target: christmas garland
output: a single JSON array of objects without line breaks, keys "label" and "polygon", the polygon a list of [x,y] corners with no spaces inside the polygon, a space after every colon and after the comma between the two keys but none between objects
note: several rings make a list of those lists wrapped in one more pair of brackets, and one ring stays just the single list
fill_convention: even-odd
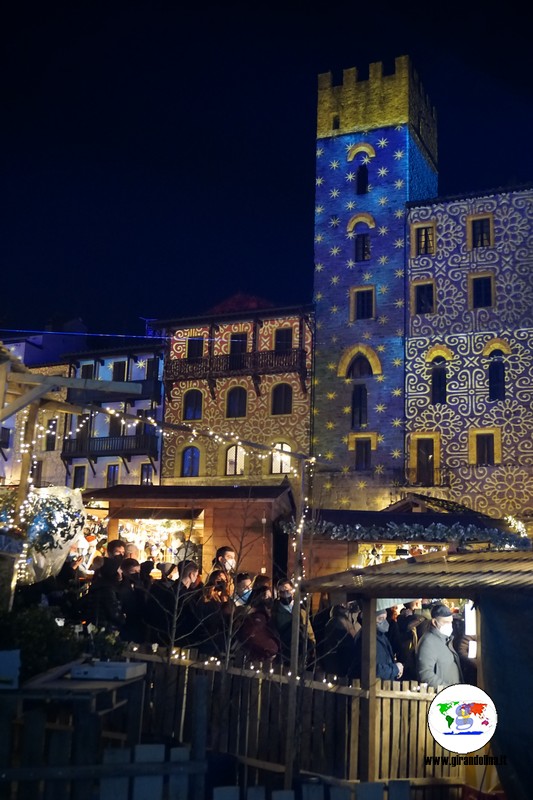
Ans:
[{"label": "christmas garland", "polygon": [[[528,537],[497,529],[481,527],[473,524],[464,525],[457,522],[451,525],[436,522],[425,525],[409,522],[398,524],[391,521],[382,526],[373,525],[366,527],[358,523],[352,526],[324,521],[313,522],[308,520],[303,527],[304,535],[316,535],[338,541],[387,542],[427,542],[442,543],[453,542],[460,546],[472,543],[489,543],[492,549],[501,550],[513,549],[522,550],[531,549],[531,542]],[[281,523],[285,532],[294,536],[297,530],[296,521]]]}]

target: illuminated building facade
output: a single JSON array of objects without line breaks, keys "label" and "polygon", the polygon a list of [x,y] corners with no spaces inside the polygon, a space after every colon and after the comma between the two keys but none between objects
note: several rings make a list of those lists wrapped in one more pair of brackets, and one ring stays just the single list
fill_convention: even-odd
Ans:
[{"label": "illuminated building facade", "polygon": [[314,298],[316,306],[313,451],[325,466],[316,476],[312,504],[325,508],[379,510],[399,499],[406,486],[424,487],[426,493],[453,500],[494,516],[511,514],[527,520],[533,513],[533,457],[531,433],[533,419],[531,187],[438,200],[437,187],[436,116],[407,57],[396,58],[394,73],[385,74],[381,63],[370,65],[368,79],[359,80],[355,69],[344,70],[342,85],[334,87],[330,73],[319,76],[318,97]]},{"label": "illuminated building facade", "polygon": [[518,189],[412,204],[408,209],[408,269],[409,309],[406,358],[407,482],[446,489],[448,497],[494,517],[510,515],[526,519],[533,515],[533,270],[531,243],[532,190]]},{"label": "illuminated building facade", "polygon": [[254,530],[262,535],[267,524],[268,536],[266,562],[260,547],[252,548],[245,562],[252,568],[272,564],[271,526],[278,512],[272,509],[270,500],[262,503],[259,488],[289,487],[295,503],[299,503],[302,461],[298,456],[309,454],[313,319],[311,307],[275,308],[256,298],[237,295],[202,317],[151,321],[156,335],[168,337],[169,345],[164,371],[165,393],[165,423],[176,426],[164,440],[162,485],[181,487],[208,487],[223,493],[234,487],[239,489],[239,504],[229,514],[227,505],[217,508],[214,501],[204,513],[204,551],[208,556],[220,545],[239,541],[240,531]]},{"label": "illuminated building facade", "polygon": [[157,427],[145,420],[161,421],[162,417],[162,381],[163,348],[156,342],[152,347],[144,342],[133,347],[83,352],[69,357],[70,377],[94,381],[133,382],[141,384],[141,394],[69,388],[66,400],[74,406],[91,406],[93,410],[80,414],[72,414],[67,417],[65,437],[61,444],[61,454],[66,470],[66,484],[72,488],[109,488],[119,484],[151,485],[160,481],[161,435]]}]

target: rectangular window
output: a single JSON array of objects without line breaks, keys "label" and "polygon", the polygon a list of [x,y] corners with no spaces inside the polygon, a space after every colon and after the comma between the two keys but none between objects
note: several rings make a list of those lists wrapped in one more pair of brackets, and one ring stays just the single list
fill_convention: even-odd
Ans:
[{"label": "rectangular window", "polygon": [[478,433],[476,436],[476,463],[478,466],[487,465],[494,465],[495,463],[494,433]]},{"label": "rectangular window", "polygon": [[280,328],[275,330],[275,353],[286,353],[292,351],[292,345],[293,333],[292,328]]},{"label": "rectangular window", "polygon": [[57,428],[57,419],[52,419],[48,421],[45,440],[45,450],[49,452],[54,451],[56,446]]},{"label": "rectangular window", "polygon": [[118,484],[119,472],[119,464],[111,464],[107,466],[106,481],[106,487],[109,488],[116,486]]},{"label": "rectangular window", "polygon": [[81,489],[85,488],[86,474],[86,466],[75,466],[73,474],[73,489]]},{"label": "rectangular window", "polygon": [[492,245],[491,236],[491,227],[490,223],[491,221],[489,217],[480,218],[471,220],[472,232],[472,248],[476,248],[488,246]]},{"label": "rectangular window", "polygon": [[159,375],[159,358],[155,357],[147,359],[146,366],[146,380],[157,380]]},{"label": "rectangular window", "polygon": [[351,295],[351,311],[350,315],[351,321],[374,318],[375,314],[374,305],[374,287],[353,289]]},{"label": "rectangular window", "polygon": [[126,361],[122,360],[113,363],[112,376],[112,380],[120,382],[126,380]]},{"label": "rectangular window", "polygon": [[416,440],[416,483],[426,486],[432,486],[435,482],[435,466],[434,462],[435,446],[434,438],[420,438]]},{"label": "rectangular window", "polygon": [[368,414],[367,410],[368,406],[367,389],[365,384],[355,384],[353,388],[352,397],[352,428],[355,429],[367,424],[368,420]]},{"label": "rectangular window", "polygon": [[469,276],[471,289],[471,307],[474,309],[487,307],[491,307],[494,303],[493,298],[493,275],[484,275],[482,276]]},{"label": "rectangular window", "polygon": [[148,463],[141,464],[141,472],[140,481],[141,485],[153,485],[153,469],[152,465]]},{"label": "rectangular window", "polygon": [[415,249],[416,255],[427,255],[435,253],[435,229],[433,225],[427,226],[417,226],[415,229]]},{"label": "rectangular window", "polygon": [[10,447],[11,429],[6,427],[1,427],[0,432],[0,449],[7,449]]},{"label": "rectangular window", "polygon": [[418,283],[414,285],[414,314],[429,314],[434,313],[434,286],[433,282],[428,282],[426,283]]},{"label": "rectangular window", "polygon": [[195,360],[203,358],[204,344],[204,337],[189,337],[187,340],[187,359],[191,360]]},{"label": "rectangular window", "polygon": [[502,463],[502,432],[500,427],[493,427],[491,428],[471,428],[468,432],[468,460],[470,465],[475,466],[495,465]]},{"label": "rectangular window", "polygon": [[87,380],[92,380],[94,376],[94,364],[90,363],[91,364],[83,364],[81,367],[81,373],[80,378]]},{"label": "rectangular window", "polygon": [[110,414],[109,419],[109,431],[108,433],[109,437],[120,437],[123,433],[123,426],[122,421],[120,417],[114,414]]},{"label": "rectangular window", "polygon": [[365,261],[370,259],[370,235],[366,233],[355,234],[355,261],[360,262]]},{"label": "rectangular window", "polygon": [[[143,423],[137,425],[135,431],[136,435],[155,435],[156,431],[156,426],[150,423],[143,422]],[[137,417],[142,420],[149,418],[155,419],[155,412],[150,409],[141,409],[137,411]]]},{"label": "rectangular window", "polygon": [[355,439],[355,471],[366,471],[371,469],[371,442],[370,438],[366,439]]},{"label": "rectangular window", "polygon": [[89,438],[91,433],[91,415],[89,414],[78,415],[77,422],[77,426],[75,430],[76,435],[76,439],[85,440]]},{"label": "rectangular window", "polygon": [[229,369],[232,370],[242,369],[245,365],[246,361],[247,343],[247,333],[237,333],[231,334],[230,343],[230,348]]}]

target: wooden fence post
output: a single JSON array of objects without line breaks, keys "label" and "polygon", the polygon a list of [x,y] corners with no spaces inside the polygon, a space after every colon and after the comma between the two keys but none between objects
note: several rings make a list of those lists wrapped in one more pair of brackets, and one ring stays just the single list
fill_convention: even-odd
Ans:
[{"label": "wooden fence post", "polygon": [[372,782],[376,780],[378,771],[377,756],[377,735],[376,716],[377,712],[376,677],[376,598],[362,598],[362,610],[363,620],[361,632],[362,640],[362,657],[361,688],[367,692],[367,697],[361,697],[360,776],[362,781]]},{"label": "wooden fence post", "polygon": [[[194,761],[206,761],[207,728],[208,722],[208,693],[209,681],[207,675],[197,673],[194,680],[193,697],[194,719],[191,754]],[[192,800],[204,800],[205,792],[205,774],[202,772],[194,775],[193,785],[191,794]]]}]

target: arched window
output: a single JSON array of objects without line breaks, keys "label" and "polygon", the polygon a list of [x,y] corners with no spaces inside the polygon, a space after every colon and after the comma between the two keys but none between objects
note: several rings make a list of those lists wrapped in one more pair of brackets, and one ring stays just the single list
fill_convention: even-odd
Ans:
[{"label": "arched window", "polygon": [[228,392],[227,401],[226,418],[246,417],[247,395],[246,390],[242,387],[234,387]]},{"label": "arched window", "polygon": [[244,474],[244,469],[245,451],[240,445],[234,445],[229,447],[226,453],[226,469],[225,474],[229,476],[241,475]]},{"label": "arched window", "polygon": [[203,400],[202,391],[195,389],[191,389],[184,394],[183,419],[188,420],[202,419],[202,404]]},{"label": "arched window", "polygon": [[182,466],[181,473],[182,477],[198,477],[199,473],[200,453],[199,449],[193,446],[189,446],[184,449],[182,453]]},{"label": "arched window", "polygon": [[367,389],[365,383],[358,383],[353,386],[352,397],[352,428],[359,428],[368,423],[368,408]]},{"label": "arched window", "polygon": [[368,359],[360,354],[354,358],[349,367],[346,374],[346,377],[351,378],[360,378],[373,375],[372,368]]},{"label": "arched window", "polygon": [[505,400],[505,365],[503,361],[503,352],[497,349],[492,351],[490,355],[491,360],[489,366],[489,401]]},{"label": "arched window", "polygon": [[275,450],[272,455],[271,474],[286,474],[290,472],[291,464],[291,456],[290,458],[291,446],[284,442],[279,442],[275,444]]},{"label": "arched window", "polygon": [[431,404],[445,404],[447,401],[447,386],[446,361],[441,355],[432,360],[431,375]]},{"label": "arched window", "polygon": [[272,391],[272,415],[292,414],[292,387],[288,384],[283,383],[275,386]]},{"label": "arched window", "polygon": [[358,168],[357,172],[356,181],[356,194],[366,194],[368,191],[368,169],[365,164],[361,164]]}]

